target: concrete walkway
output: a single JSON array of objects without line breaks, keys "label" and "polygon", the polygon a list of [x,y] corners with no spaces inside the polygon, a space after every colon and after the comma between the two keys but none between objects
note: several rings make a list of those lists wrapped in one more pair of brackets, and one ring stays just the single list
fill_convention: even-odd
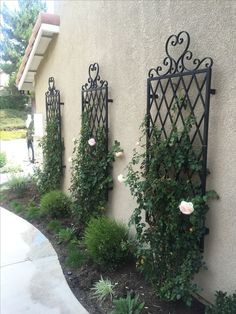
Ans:
[{"label": "concrete walkway", "polygon": [[[34,164],[33,164],[29,162],[28,153],[26,142],[26,139],[16,139],[14,140],[10,140],[6,141],[0,140],[0,151],[5,153],[7,157],[7,166],[11,168],[18,168],[22,171],[17,173],[14,175],[21,176],[33,175],[33,170]],[[0,184],[6,183],[12,176],[12,173],[0,173]],[[35,145],[35,151],[37,151],[37,145]]]},{"label": "concrete walkway", "polygon": [[1,314],[88,314],[72,293],[64,277],[55,251],[49,242],[42,233],[33,226],[21,218],[0,207],[1,227],[1,301]]}]

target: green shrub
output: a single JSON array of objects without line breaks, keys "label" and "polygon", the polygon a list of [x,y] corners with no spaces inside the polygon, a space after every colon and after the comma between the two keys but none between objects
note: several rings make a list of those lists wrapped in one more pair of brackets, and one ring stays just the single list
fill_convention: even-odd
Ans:
[{"label": "green shrub", "polygon": [[6,95],[4,96],[0,96],[0,109],[8,108],[15,109],[21,109],[25,108],[25,105],[28,101],[28,97],[20,95]]},{"label": "green shrub", "polygon": [[206,314],[232,314],[236,313],[236,293],[235,293],[231,295],[226,295],[228,294],[221,291],[217,291],[216,294],[216,298],[215,305],[210,306],[206,308]]},{"label": "green shrub", "polygon": [[71,205],[71,201],[70,199],[67,195],[60,191],[55,190],[48,193],[44,195],[41,199],[40,204],[40,208],[41,212],[43,215],[47,215],[54,218],[62,218],[69,215]]},{"label": "green shrub", "polygon": [[47,226],[48,229],[55,232],[56,233],[58,233],[62,227],[61,222],[59,220],[55,219],[54,219],[50,221]]},{"label": "green shrub", "polygon": [[120,298],[116,300],[113,301],[113,304],[114,308],[111,314],[139,314],[141,313],[144,306],[144,303],[140,303],[139,300],[138,296],[135,296],[133,299],[129,293],[126,298]]},{"label": "green shrub", "polygon": [[100,301],[101,302],[105,300],[106,298],[110,297],[112,301],[112,299],[114,295],[114,289],[115,285],[113,285],[109,279],[106,279],[104,280],[101,275],[101,279],[97,282],[94,285],[91,289],[93,292],[94,297]]},{"label": "green shrub", "polygon": [[11,208],[17,213],[19,213],[23,211],[24,210],[24,206],[20,203],[15,200],[12,200],[10,203]]},{"label": "green shrub", "polygon": [[26,209],[26,219],[31,220],[36,220],[40,218],[41,216],[40,208],[36,206],[36,205],[32,203],[31,205],[30,203]]},{"label": "green shrub", "polygon": [[59,230],[58,234],[59,242],[68,242],[74,238],[74,230],[71,228],[67,228]]},{"label": "green shrub", "polygon": [[13,175],[9,181],[8,180],[7,184],[10,190],[14,192],[19,197],[23,197],[25,192],[28,190],[30,183],[30,178],[26,176],[17,176]]},{"label": "green shrub", "polygon": [[118,267],[126,262],[129,256],[128,230],[124,225],[117,223],[117,222],[106,217],[101,217],[97,218],[92,218],[86,228],[85,233],[85,243],[87,247],[89,253],[93,259],[97,264],[114,268]]},{"label": "green shrub", "polygon": [[68,254],[68,255],[66,258],[65,263],[67,267],[76,268],[78,268],[84,265],[87,260],[87,256],[86,253],[79,249],[78,246],[74,245],[69,245]]},{"label": "green shrub", "polygon": [[4,167],[5,166],[7,161],[6,156],[7,155],[3,152],[0,152],[0,168]]},{"label": "green shrub", "polygon": [[41,216],[40,208],[34,203],[36,202],[30,201],[27,206],[26,209],[26,219],[31,220],[36,220],[40,218]]}]

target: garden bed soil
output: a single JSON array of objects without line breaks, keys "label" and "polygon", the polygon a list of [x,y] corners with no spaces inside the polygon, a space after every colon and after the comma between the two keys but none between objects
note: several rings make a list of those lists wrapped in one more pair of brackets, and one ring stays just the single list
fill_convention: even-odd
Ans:
[{"label": "garden bed soil", "polygon": [[[113,284],[116,284],[115,291],[115,297],[125,297],[128,292],[132,292],[139,296],[140,301],[146,303],[142,314],[203,314],[205,311],[205,306],[195,299],[193,300],[191,308],[180,302],[165,302],[158,300],[154,290],[144,279],[142,275],[136,271],[135,262],[131,261],[128,265],[116,271],[111,271],[100,268],[93,264],[91,260],[81,267],[77,269],[73,269],[66,266],[65,261],[67,254],[66,245],[58,243],[58,238],[54,233],[48,230],[46,221],[35,219],[30,221],[37,228],[48,238],[56,251],[65,277],[72,291],[79,301],[87,310],[91,314],[106,314],[111,312],[112,307],[112,303],[110,299],[106,300],[101,304],[92,296],[91,288],[101,277],[110,279]],[[31,200],[37,202],[39,199],[36,192],[33,188],[21,197],[18,197],[8,189],[1,192],[1,206],[14,212],[16,211],[12,208],[12,201],[15,201],[25,207]],[[68,220],[61,221],[64,226],[71,226],[73,222]],[[25,218],[24,210],[16,213],[23,218]]]}]

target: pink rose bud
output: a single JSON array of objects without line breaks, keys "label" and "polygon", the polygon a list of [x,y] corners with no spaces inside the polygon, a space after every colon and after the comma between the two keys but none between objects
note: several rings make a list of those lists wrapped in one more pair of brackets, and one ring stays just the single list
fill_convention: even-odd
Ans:
[{"label": "pink rose bud", "polygon": [[184,201],[182,201],[179,206],[180,211],[184,214],[186,215],[190,215],[194,210],[193,205],[193,203]]},{"label": "pink rose bud", "polygon": [[96,142],[94,138],[90,138],[88,141],[88,143],[91,147],[92,146],[96,145]]}]

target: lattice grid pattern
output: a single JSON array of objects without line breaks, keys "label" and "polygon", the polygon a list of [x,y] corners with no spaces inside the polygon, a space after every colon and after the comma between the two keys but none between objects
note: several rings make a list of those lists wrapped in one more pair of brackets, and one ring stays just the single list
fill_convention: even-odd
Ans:
[{"label": "lattice grid pattern", "polygon": [[61,157],[60,155],[61,163],[61,172],[63,168],[63,156],[62,158],[63,152],[63,146],[61,136],[61,107],[59,107],[63,104],[60,102],[60,91],[55,88],[55,81],[53,77],[50,77],[48,81],[48,90],[45,94],[46,110],[46,116],[47,126],[48,124],[49,126],[52,121],[56,122],[57,126],[56,125],[57,131],[55,137],[55,142],[56,144],[57,142],[60,147]]}]

